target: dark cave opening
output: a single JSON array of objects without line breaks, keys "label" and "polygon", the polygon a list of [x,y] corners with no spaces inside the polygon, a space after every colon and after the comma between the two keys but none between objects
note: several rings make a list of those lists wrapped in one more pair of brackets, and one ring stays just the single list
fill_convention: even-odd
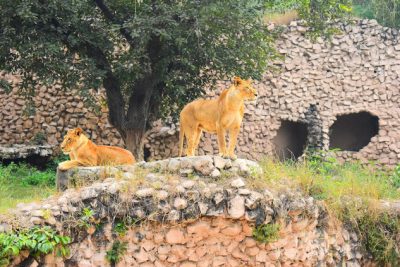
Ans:
[{"label": "dark cave opening", "polygon": [[378,134],[379,130],[379,118],[375,116],[368,112],[363,111],[363,112],[354,113],[338,116],[337,119],[330,128],[329,133],[330,145],[330,149],[338,148],[338,149],[350,151],[358,151],[367,145],[368,145],[372,137]]},{"label": "dark cave opening", "polygon": [[302,122],[296,122],[287,120],[283,120],[279,129],[278,130],[277,135],[273,138],[273,143],[275,147],[275,152],[278,158],[282,161],[291,159],[293,160],[299,158],[304,152],[305,147],[306,149],[308,131],[307,128],[307,124]]}]

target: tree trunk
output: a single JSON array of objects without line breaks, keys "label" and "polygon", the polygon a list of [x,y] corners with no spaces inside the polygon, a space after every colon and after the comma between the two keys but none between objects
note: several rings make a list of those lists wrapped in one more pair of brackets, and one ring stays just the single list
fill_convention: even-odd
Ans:
[{"label": "tree trunk", "polygon": [[144,152],[143,147],[144,149],[144,143],[145,129],[142,129],[139,128],[135,129],[130,129],[125,131],[126,138],[125,141],[126,146],[128,150],[132,152],[137,162],[144,160]]},{"label": "tree trunk", "polygon": [[153,93],[155,84],[154,85],[155,78],[153,74],[149,74],[151,75],[146,76],[137,82],[134,87],[132,94],[129,100],[129,105],[126,116],[126,120],[124,129],[125,135],[124,141],[127,147],[134,155],[137,161],[140,161],[144,159],[144,154],[143,149],[145,133],[147,129],[146,128],[148,122],[150,105],[150,100]]}]

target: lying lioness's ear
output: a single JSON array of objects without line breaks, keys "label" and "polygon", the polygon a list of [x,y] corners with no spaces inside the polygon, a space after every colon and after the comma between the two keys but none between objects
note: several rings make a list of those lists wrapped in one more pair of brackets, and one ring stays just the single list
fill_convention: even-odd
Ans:
[{"label": "lying lioness's ear", "polygon": [[79,135],[84,131],[82,129],[78,127],[78,128],[75,129],[75,133],[77,136],[81,136]]},{"label": "lying lioness's ear", "polygon": [[241,83],[242,79],[240,77],[236,76],[233,78],[233,82],[235,86],[237,86]]},{"label": "lying lioness's ear", "polygon": [[252,79],[250,77],[247,81],[248,83],[252,83]]}]

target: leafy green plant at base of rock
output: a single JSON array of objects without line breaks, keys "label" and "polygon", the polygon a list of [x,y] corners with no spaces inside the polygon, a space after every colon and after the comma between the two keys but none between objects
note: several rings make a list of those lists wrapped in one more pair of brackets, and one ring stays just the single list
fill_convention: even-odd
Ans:
[{"label": "leafy green plant at base of rock", "polygon": [[260,242],[265,243],[269,243],[275,241],[279,238],[279,234],[278,233],[280,229],[280,225],[278,224],[272,223],[274,224],[263,224],[258,226],[253,229],[252,235],[254,239]]},{"label": "leafy green plant at base of rock", "polygon": [[18,256],[22,250],[28,250],[31,256],[35,258],[51,253],[55,251],[57,256],[65,256],[69,255],[69,249],[67,246],[71,241],[70,237],[66,236],[58,235],[55,230],[47,226],[43,227],[34,227],[30,229],[17,232],[7,233],[0,233],[0,266],[7,266],[12,258]]},{"label": "leafy green plant at base of rock", "polygon": [[115,264],[119,262],[121,259],[123,255],[127,250],[127,242],[122,242],[118,240],[115,240],[113,244],[111,249],[110,250],[106,252],[106,258],[111,264]]}]

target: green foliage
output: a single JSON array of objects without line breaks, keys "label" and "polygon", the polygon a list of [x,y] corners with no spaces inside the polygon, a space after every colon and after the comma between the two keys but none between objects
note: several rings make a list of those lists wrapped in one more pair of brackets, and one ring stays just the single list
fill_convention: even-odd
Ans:
[{"label": "green foliage", "polygon": [[115,223],[114,226],[113,230],[120,236],[125,236],[126,232],[127,232],[128,228],[124,221],[119,221]]},{"label": "green foliage", "polygon": [[37,227],[17,232],[5,233],[0,233],[0,266],[7,266],[11,258],[17,256],[23,250],[28,250],[31,255],[36,258],[56,251],[57,256],[67,256],[69,253],[69,249],[67,246],[71,241],[69,237],[60,235],[58,235],[53,228],[46,226],[41,228]]},{"label": "green foliage", "polygon": [[352,0],[302,0],[298,11],[301,18],[305,19],[308,25],[312,28],[308,33],[311,37],[315,38],[322,33],[325,35],[330,36],[338,32],[338,29],[334,25],[335,22],[340,19],[345,20],[349,19],[351,14],[352,8]]},{"label": "green foliage", "polygon": [[395,215],[384,212],[382,213],[371,210],[366,207],[362,207],[356,210],[349,211],[350,208],[345,211],[344,221],[350,224],[351,228],[356,231],[365,250],[369,252],[373,257],[377,261],[383,266],[399,266],[400,262],[400,254],[399,256],[400,247],[398,247],[398,240],[396,240],[400,233],[400,218]]},{"label": "green foliage", "polygon": [[394,215],[379,212],[375,210],[378,201],[384,199],[400,199],[400,193],[397,189],[399,167],[393,173],[383,170],[372,163],[364,165],[358,162],[352,162],[340,163],[334,155],[334,151],[322,152],[309,153],[303,162],[278,162],[271,160],[262,161],[263,175],[254,182],[259,186],[269,183],[276,187],[288,188],[286,187],[301,188],[305,194],[324,201],[332,215],[336,216],[358,233],[365,248],[383,266],[388,263],[398,267],[399,249],[396,245],[396,238],[400,233],[400,219]]},{"label": "green foliage", "polygon": [[286,4],[281,1],[241,0],[214,1],[148,0],[91,1],[81,0],[50,1],[18,0],[0,0],[0,26],[3,35],[0,41],[0,69],[13,73],[20,73],[23,82],[19,83],[21,94],[31,99],[35,94],[35,85],[40,83],[49,87],[59,82],[64,90],[79,88],[82,96],[89,102],[95,102],[88,90],[104,87],[107,92],[110,121],[120,132],[124,139],[129,138],[127,131],[134,129],[142,132],[157,118],[177,117],[178,112],[187,102],[204,94],[206,87],[215,88],[216,82],[237,75],[246,78],[260,79],[268,66],[278,55],[274,47],[274,36],[264,24],[264,13],[274,9],[298,8],[302,17],[306,19],[315,32],[330,33],[330,22],[348,14],[347,0],[303,0],[291,1]]},{"label": "green foliage", "polygon": [[334,156],[332,151],[325,154],[323,153],[308,157],[305,161],[291,162],[279,162],[267,159],[261,162],[263,170],[263,175],[255,179],[254,183],[260,186],[270,183],[276,187],[283,183],[282,187],[292,186],[296,188],[300,187],[307,194],[312,196],[317,199],[325,200],[332,211],[340,217],[343,212],[342,200],[350,197],[360,199],[368,202],[383,199],[396,199],[400,198],[400,193],[394,185],[392,173],[379,168],[372,163],[364,165],[358,162],[352,162],[340,163]]},{"label": "green foliage", "polygon": [[400,164],[398,165],[397,165],[391,177],[391,181],[394,187],[396,188],[400,188]]},{"label": "green foliage", "polygon": [[265,243],[269,243],[275,241],[279,238],[279,232],[280,228],[279,224],[272,223],[274,224],[263,224],[258,226],[253,229],[252,235],[254,239],[260,242]]},{"label": "green foliage", "polygon": [[127,250],[127,242],[122,242],[118,240],[115,240],[113,244],[111,249],[110,250],[106,252],[106,258],[110,263],[114,264],[118,263],[123,255]]},{"label": "green foliage", "polygon": [[356,1],[355,8],[354,12],[356,16],[363,18],[375,19],[382,25],[389,27],[396,28],[400,28],[400,0],[367,0],[363,1]]},{"label": "green foliage", "polygon": [[100,223],[100,221],[99,220],[95,218],[95,213],[92,209],[85,207],[84,209],[83,207],[82,213],[79,219],[78,224],[80,227],[84,228],[91,234],[93,234],[94,233],[96,229],[96,225]]},{"label": "green foliage", "polygon": [[277,0],[267,0],[265,4],[266,5],[266,9],[268,12],[275,13],[283,13],[288,11],[295,10],[299,8],[301,4],[301,1],[297,0],[289,0],[285,1]]},{"label": "green foliage", "polygon": [[55,174],[54,170],[39,171],[36,168],[26,164],[16,164],[12,163],[8,165],[0,165],[0,213],[14,206],[18,203],[42,199],[55,192]]},{"label": "green foliage", "polygon": [[36,168],[29,165],[21,163],[21,164],[10,163],[9,165],[0,165],[0,183],[20,184],[20,185],[25,187],[30,186],[55,186],[55,172],[51,170],[41,171],[37,170]]}]

